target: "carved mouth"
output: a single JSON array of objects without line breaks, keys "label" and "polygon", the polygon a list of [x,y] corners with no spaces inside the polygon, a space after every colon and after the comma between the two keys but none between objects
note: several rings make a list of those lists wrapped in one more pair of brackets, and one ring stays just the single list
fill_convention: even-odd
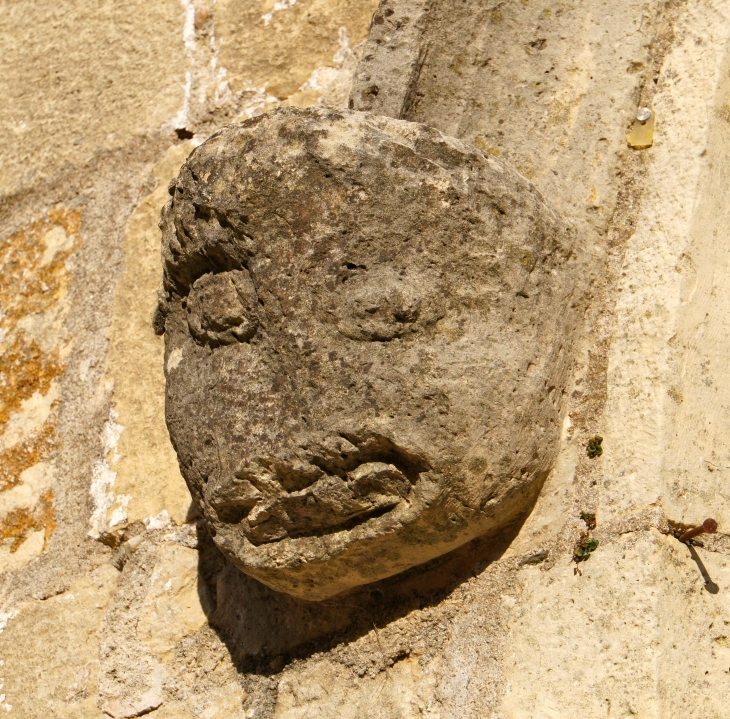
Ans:
[{"label": "carved mouth", "polygon": [[260,545],[292,537],[319,536],[350,529],[392,510],[402,503],[409,503],[413,486],[421,473],[430,467],[421,454],[402,448],[386,437],[373,433],[327,435],[323,439],[301,445],[293,454],[244,460],[234,475],[212,487],[208,500],[222,522],[239,525],[251,544]]}]

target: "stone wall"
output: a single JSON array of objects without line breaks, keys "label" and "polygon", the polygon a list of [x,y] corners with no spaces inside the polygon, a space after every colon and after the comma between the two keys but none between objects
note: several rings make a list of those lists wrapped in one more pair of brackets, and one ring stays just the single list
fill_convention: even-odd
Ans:
[{"label": "stone wall", "polygon": [[[730,467],[728,355],[728,153],[730,146],[730,5],[724,0],[521,2],[385,2],[367,39],[376,0],[185,0],[36,2],[9,3],[0,18],[2,103],[0,296],[0,709],[18,717],[320,717],[531,717],[722,717],[730,695],[730,507],[726,487]],[[217,127],[282,105],[346,107],[352,89],[353,105],[427,123],[499,157],[531,180],[552,205],[574,221],[593,257],[590,307],[559,459],[532,514],[500,542],[477,542],[420,569],[318,605],[277,595],[226,565],[199,524],[166,434],[161,340],[151,326],[161,271],[158,220],[169,182],[191,149]],[[644,151],[628,148],[624,138],[639,104],[652,106],[657,118],[654,146]],[[670,528],[698,523],[712,515],[720,533],[691,549],[675,540]],[[580,512],[596,514],[598,547],[587,562],[573,563],[573,549],[587,527]],[[378,106],[366,90],[380,81],[399,102]],[[604,437],[602,457],[588,458],[585,443],[596,433]],[[407,84],[393,80],[407,66]]]}]

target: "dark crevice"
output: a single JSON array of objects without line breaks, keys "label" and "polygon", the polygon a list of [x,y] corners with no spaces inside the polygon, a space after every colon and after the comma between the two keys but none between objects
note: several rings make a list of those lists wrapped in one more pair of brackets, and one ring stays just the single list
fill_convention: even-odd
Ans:
[{"label": "dark crevice", "polygon": [[348,531],[369,520],[382,516],[393,509],[392,505],[376,507],[358,514],[345,520],[339,524],[331,525],[323,528],[319,531],[302,528],[299,530],[293,529],[288,532],[289,538],[293,539],[307,537],[324,536],[342,531]]}]

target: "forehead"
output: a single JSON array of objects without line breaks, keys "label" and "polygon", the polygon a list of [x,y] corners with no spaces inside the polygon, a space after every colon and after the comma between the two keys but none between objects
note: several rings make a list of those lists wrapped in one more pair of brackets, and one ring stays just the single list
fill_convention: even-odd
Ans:
[{"label": "forehead", "polygon": [[[393,228],[389,231],[383,229],[371,231],[366,227],[359,226],[344,231],[311,233],[300,235],[276,233],[252,255],[249,265],[257,274],[265,273],[292,279],[304,284],[310,284],[341,277],[345,274],[390,271],[402,274],[447,269],[448,257],[456,254],[457,247],[449,247],[449,241],[444,242],[445,247],[439,247],[440,242],[434,237],[435,233],[410,235]],[[444,239],[449,239],[448,230],[444,230]]]},{"label": "forehead", "polygon": [[444,141],[435,131],[409,125],[407,134],[397,121],[375,118],[364,123],[358,113],[342,116],[291,112],[269,117],[266,121],[228,127],[195,150],[171,186],[171,199],[162,214],[166,290],[185,295],[194,281],[205,273],[246,267],[308,284],[339,273],[351,265],[369,271],[385,266],[411,272],[438,268],[440,272],[463,271],[464,262],[485,271],[501,256],[519,255],[519,248],[508,247],[501,241],[503,227],[511,226],[510,238],[521,235],[513,226],[525,223],[524,241],[529,244],[538,239],[529,208],[524,208],[524,183],[472,149]]}]

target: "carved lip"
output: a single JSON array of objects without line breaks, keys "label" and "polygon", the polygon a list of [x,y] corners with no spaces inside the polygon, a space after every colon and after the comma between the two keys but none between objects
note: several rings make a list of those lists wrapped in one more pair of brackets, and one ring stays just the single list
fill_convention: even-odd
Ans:
[{"label": "carved lip", "polygon": [[304,443],[292,454],[258,458],[243,462],[233,477],[216,487],[209,499],[220,520],[230,524],[238,524],[246,537],[255,546],[290,538],[324,535],[354,528],[370,519],[384,515],[403,503],[409,503],[413,487],[421,472],[430,467],[421,453],[405,449],[383,435],[371,432],[354,434],[332,434]]}]

